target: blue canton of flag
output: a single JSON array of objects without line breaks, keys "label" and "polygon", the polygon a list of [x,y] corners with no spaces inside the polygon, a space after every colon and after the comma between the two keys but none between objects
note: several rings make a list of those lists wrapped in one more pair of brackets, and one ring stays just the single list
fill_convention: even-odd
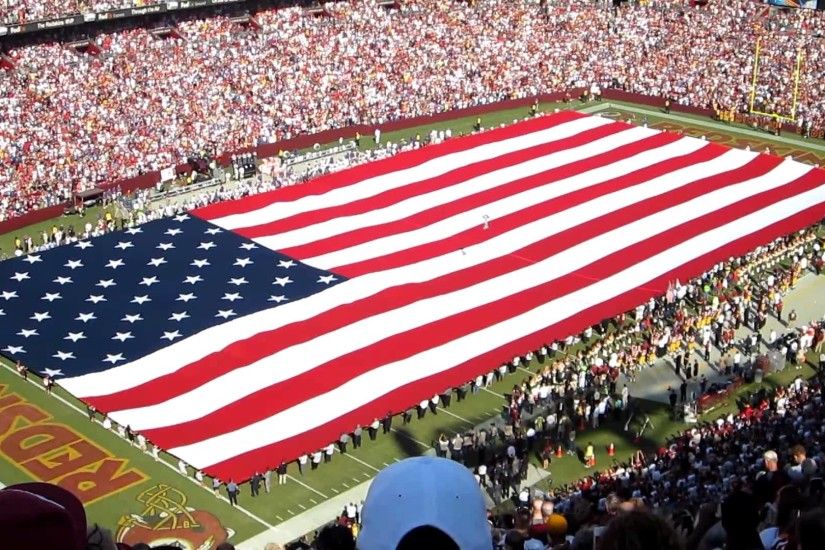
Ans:
[{"label": "blue canton of flag", "polygon": [[193,216],[183,214],[130,229],[0,263],[0,352],[13,361],[20,360],[32,370],[55,376],[77,376],[103,370],[135,360],[179,340],[235,318],[300,299],[343,281],[344,277],[311,267]]}]

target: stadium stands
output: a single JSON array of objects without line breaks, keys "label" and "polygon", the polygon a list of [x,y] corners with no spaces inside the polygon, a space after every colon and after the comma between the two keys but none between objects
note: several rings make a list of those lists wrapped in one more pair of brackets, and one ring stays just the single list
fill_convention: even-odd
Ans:
[{"label": "stadium stands", "polygon": [[[825,18],[808,10],[775,14],[762,25],[752,23],[758,5],[744,0],[695,7],[673,0],[611,10],[592,4],[539,5],[529,1],[489,0],[474,3],[410,0],[397,11],[372,2],[343,2],[326,5],[327,18],[307,18],[299,7],[257,12],[253,26],[229,17],[168,18],[179,38],[159,39],[148,28],[137,28],[94,36],[92,53],[81,53],[57,41],[13,48],[7,55],[13,66],[0,81],[0,105],[5,115],[0,122],[0,221],[65,201],[73,191],[177,164],[196,151],[228,152],[253,145],[357,123],[370,124],[575,87],[618,88],[650,95],[671,97],[680,104],[744,112],[749,101],[754,46],[759,33],[770,32],[754,102],[761,110],[787,112],[790,108],[788,60],[768,53],[798,48],[805,52],[798,109],[799,119],[820,136],[825,119],[823,37]],[[26,3],[37,14],[49,13],[51,3]]]}]

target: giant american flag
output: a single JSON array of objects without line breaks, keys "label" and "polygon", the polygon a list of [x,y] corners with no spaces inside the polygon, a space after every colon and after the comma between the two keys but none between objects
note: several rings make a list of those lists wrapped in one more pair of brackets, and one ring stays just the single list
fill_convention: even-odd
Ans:
[{"label": "giant american flag", "polygon": [[791,160],[725,147],[698,139],[571,112],[563,112],[409,152],[265,194],[221,204],[0,264],[0,350],[37,371],[51,373],[67,390],[196,467],[220,478],[246,479],[251,473],[318,449],[356,426],[404,409],[545,343],[577,332],[602,319],[631,308],[666,289],[669,281],[691,278],[719,262],[820,220],[825,214],[825,171]]}]

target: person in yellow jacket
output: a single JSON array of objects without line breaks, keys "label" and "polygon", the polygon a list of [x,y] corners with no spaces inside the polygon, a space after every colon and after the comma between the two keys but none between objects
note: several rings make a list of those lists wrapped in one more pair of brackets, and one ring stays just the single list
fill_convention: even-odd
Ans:
[{"label": "person in yellow jacket", "polygon": [[594,467],[596,463],[595,456],[594,446],[593,446],[592,442],[588,442],[585,451],[584,455],[585,465],[586,468],[590,468]]}]

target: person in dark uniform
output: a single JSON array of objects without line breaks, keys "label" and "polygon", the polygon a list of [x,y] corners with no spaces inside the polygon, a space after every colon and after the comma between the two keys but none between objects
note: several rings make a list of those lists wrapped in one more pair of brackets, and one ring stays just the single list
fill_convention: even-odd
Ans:
[{"label": "person in dark uniform", "polygon": [[668,387],[670,407],[671,409],[671,414],[674,418],[675,416],[677,400],[677,395],[674,389],[670,387]]},{"label": "person in dark uniform", "polygon": [[362,429],[359,423],[356,427],[352,434],[353,448],[358,449],[361,445]]},{"label": "person in dark uniform", "polygon": [[383,431],[382,433],[386,434],[390,432],[392,427],[392,413],[390,410],[385,417],[382,422]]},{"label": "person in dark uniform", "polygon": [[237,484],[231,478],[226,486],[227,493],[230,503],[233,507],[238,505],[238,500],[237,498],[239,489]]},{"label": "person in dark uniform", "polygon": [[684,404],[687,400],[687,389],[688,385],[686,381],[682,381],[680,385],[680,402]]},{"label": "person in dark uniform", "polygon": [[251,496],[254,497],[258,496],[260,488],[260,484],[262,479],[261,475],[257,472],[255,472],[250,480]]},{"label": "person in dark uniform", "polygon": [[449,408],[451,401],[451,393],[452,393],[450,389],[447,389],[441,394],[440,399],[441,403],[444,408]]}]

